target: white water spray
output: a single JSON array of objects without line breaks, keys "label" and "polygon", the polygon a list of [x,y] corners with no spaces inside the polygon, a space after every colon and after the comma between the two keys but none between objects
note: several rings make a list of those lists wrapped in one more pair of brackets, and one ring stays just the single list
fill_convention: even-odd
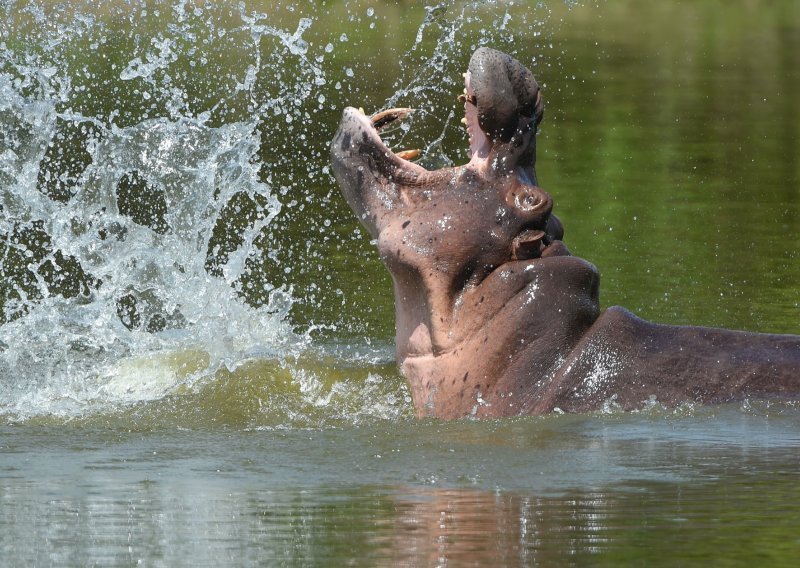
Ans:
[{"label": "white water spray", "polygon": [[[311,240],[287,251],[276,245],[276,218],[288,210],[300,212],[314,197],[308,184],[333,186],[327,165],[327,142],[333,133],[321,128],[320,117],[370,91],[345,55],[343,65],[329,65],[344,50],[361,49],[360,33],[380,22],[379,10],[365,7],[366,19],[344,17],[346,31],[319,32],[328,24],[308,5],[274,6],[266,13],[227,1],[202,7],[138,3],[95,8],[10,1],[0,5],[0,349],[0,415],[18,419],[41,415],[74,416],[153,399],[212,380],[220,369],[234,369],[252,358],[285,362],[315,350],[310,334],[327,325],[313,320],[298,334],[289,321],[289,310],[300,301],[313,306],[316,294],[340,292],[324,272],[299,301],[282,276],[299,269],[292,253],[303,248],[311,260],[321,255]],[[474,47],[464,29],[499,22],[480,29],[479,36],[513,35],[509,7],[443,3],[422,13],[415,41],[399,52],[400,72],[387,105],[402,97],[424,110],[441,106],[439,99],[461,80],[455,61]],[[376,377],[370,371],[368,384],[351,385],[335,373],[321,379],[312,371],[294,368],[288,372],[310,406],[330,406],[341,392],[374,397]],[[325,347],[323,359],[334,353],[339,365],[364,367],[391,362],[391,347],[365,348],[345,344]],[[449,161],[439,146],[453,125],[452,113],[422,113],[438,132],[427,150],[433,163]],[[355,414],[393,415],[408,395],[391,387],[385,401],[364,400]],[[319,241],[331,239],[331,219],[320,219]],[[252,267],[266,264],[277,265],[267,278]],[[294,144],[308,148],[311,161],[297,155]]]}]

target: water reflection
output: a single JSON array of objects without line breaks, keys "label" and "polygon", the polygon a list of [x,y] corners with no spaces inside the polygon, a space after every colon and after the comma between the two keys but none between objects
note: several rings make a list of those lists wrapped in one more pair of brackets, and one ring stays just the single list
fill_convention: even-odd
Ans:
[{"label": "water reflection", "polygon": [[645,560],[659,566],[659,558],[688,561],[696,557],[739,559],[769,558],[778,566],[799,551],[800,508],[795,482],[777,477],[769,486],[749,483],[748,475],[735,476],[727,489],[715,482],[678,486],[667,484],[642,484],[621,488],[575,490],[559,496],[541,496],[463,488],[377,487],[326,488],[268,491],[235,491],[234,484],[192,480],[179,484],[157,479],[119,486],[115,492],[113,476],[99,475],[65,495],[61,490],[48,495],[47,487],[3,484],[0,543],[5,553],[22,565],[152,564],[175,565],[248,565],[268,563],[388,565],[402,566],[574,564]]},{"label": "water reflection", "polygon": [[[29,488],[3,486],[0,520],[2,548],[23,564],[48,564],[63,565],[153,562],[178,565],[188,558],[209,565],[232,562],[247,564],[268,561],[309,561],[322,562],[347,559],[359,563],[404,565],[489,564],[513,566],[600,552],[611,543],[606,531],[613,504],[600,492],[578,493],[564,497],[542,498],[464,488],[370,487],[230,493],[230,485],[188,480],[178,486],[155,479],[119,486],[115,492],[113,475],[93,474],[70,495],[57,492],[45,501],[34,500]],[[35,489],[47,495],[46,486]]]},{"label": "water reflection", "polygon": [[790,565],[800,551],[800,491],[796,408],[772,404],[756,408],[700,409],[683,413],[563,417],[492,422],[378,422],[371,426],[276,430],[143,428],[131,431],[106,427],[0,426],[0,551],[19,565],[157,564],[166,565],[345,564],[391,566],[580,564],[615,565],[647,561],[648,565],[691,563],[699,558],[746,563],[766,559],[770,565]]},{"label": "water reflection", "polygon": [[493,565],[516,566],[567,558],[579,553],[590,554],[603,550],[608,542],[605,532],[609,503],[601,492],[549,498],[463,489],[430,489],[421,491],[407,488],[395,497],[395,510],[393,544],[395,548],[394,558],[408,565]]}]

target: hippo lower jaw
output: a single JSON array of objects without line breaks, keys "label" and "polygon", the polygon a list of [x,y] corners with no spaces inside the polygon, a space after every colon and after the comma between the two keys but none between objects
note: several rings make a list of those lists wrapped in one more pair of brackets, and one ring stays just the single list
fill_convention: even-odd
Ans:
[{"label": "hippo lower jaw", "polygon": [[419,155],[419,150],[408,150],[397,152],[392,151],[385,143],[380,135],[380,131],[411,114],[415,110],[408,108],[396,108],[384,110],[368,117],[361,108],[347,107],[344,112],[343,121],[350,119],[360,124],[362,128],[362,138],[361,143],[364,147],[373,149],[376,158],[378,169],[394,179],[412,181],[428,172],[425,168],[410,161]]}]

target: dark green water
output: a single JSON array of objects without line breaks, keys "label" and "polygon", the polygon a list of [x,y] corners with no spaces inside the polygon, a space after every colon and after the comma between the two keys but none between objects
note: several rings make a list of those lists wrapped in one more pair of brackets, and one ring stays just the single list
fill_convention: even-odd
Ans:
[{"label": "dark green water", "polygon": [[416,421],[392,359],[393,309],[389,278],[328,173],[328,144],[345,104],[373,110],[399,103],[420,109],[408,126],[391,137],[393,147],[420,147],[428,167],[466,161],[466,143],[455,98],[468,57],[477,45],[492,44],[528,63],[544,87],[547,107],[538,146],[540,183],[553,195],[571,250],[599,266],[603,305],[622,304],[648,320],[800,334],[800,6],[795,2],[754,2],[733,5],[724,2],[498,3],[218,3],[209,6],[0,2],[0,566],[158,565],[646,565],[795,566],[800,553],[800,410],[794,405],[756,402],[725,407],[617,412],[480,422]]}]

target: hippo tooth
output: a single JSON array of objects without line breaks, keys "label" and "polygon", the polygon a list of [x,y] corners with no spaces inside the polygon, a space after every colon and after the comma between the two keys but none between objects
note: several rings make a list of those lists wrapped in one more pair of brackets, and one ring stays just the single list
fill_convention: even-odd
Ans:
[{"label": "hippo tooth", "polygon": [[394,122],[405,118],[414,111],[414,109],[408,108],[391,108],[377,113],[371,117],[372,124],[377,130],[381,130],[384,127]]},{"label": "hippo tooth", "polygon": [[462,117],[460,122],[465,125],[468,124],[466,117]]}]

